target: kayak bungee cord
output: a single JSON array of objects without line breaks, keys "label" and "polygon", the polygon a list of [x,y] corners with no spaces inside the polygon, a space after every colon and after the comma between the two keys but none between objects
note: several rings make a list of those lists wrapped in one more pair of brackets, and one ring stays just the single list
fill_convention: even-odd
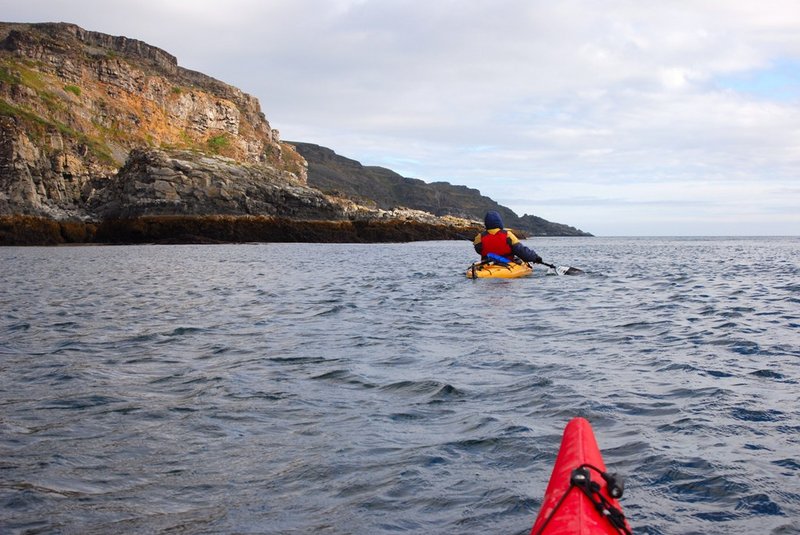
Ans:
[{"label": "kayak bungee cord", "polygon": [[533,270],[532,266],[528,263],[518,259],[510,260],[500,257],[493,258],[494,255],[490,253],[489,258],[471,264],[466,273],[467,278],[473,279],[482,278],[515,278],[532,274]]},{"label": "kayak bungee cord", "polygon": [[580,489],[594,506],[598,513],[609,521],[619,534],[632,535],[626,524],[624,515],[621,510],[608,501],[600,492],[600,484],[592,480],[589,470],[593,470],[599,474],[606,483],[608,494],[615,499],[622,497],[624,486],[622,479],[615,474],[609,474],[590,464],[583,464],[573,470],[571,474],[569,487],[564,493],[539,529],[530,535],[540,535],[559,509],[571,491],[575,488]]},{"label": "kayak bungee cord", "polygon": [[473,279],[477,278],[476,275],[476,268],[481,268],[486,265],[488,264],[492,264],[492,260],[482,260],[482,261],[474,263],[471,266],[472,277]]},{"label": "kayak bungee cord", "polygon": [[630,530],[626,527],[624,514],[601,494],[599,484],[591,480],[589,469],[594,470],[605,480],[608,493],[614,499],[621,498],[624,488],[621,478],[618,482],[616,475],[607,473],[590,464],[584,464],[573,471],[570,484],[579,488],[593,504],[598,512],[602,515],[621,533],[631,535]]}]

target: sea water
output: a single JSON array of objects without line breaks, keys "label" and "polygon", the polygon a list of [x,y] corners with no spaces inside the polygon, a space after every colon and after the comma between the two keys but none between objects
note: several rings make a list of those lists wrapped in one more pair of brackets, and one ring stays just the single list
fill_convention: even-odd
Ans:
[{"label": "sea water", "polygon": [[583,276],[555,276],[539,265],[531,278],[469,281],[464,272],[476,256],[468,242],[359,245],[305,244],[1,248],[0,256],[0,533],[528,533],[538,511],[566,422],[576,415],[590,420],[609,468],[627,477],[622,505],[635,533],[800,533],[800,238],[548,238],[527,241],[547,262],[583,268]]}]

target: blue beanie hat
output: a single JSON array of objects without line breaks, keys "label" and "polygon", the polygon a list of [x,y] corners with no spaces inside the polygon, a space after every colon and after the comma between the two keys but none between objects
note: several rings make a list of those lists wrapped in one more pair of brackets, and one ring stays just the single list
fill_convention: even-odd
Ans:
[{"label": "blue beanie hat", "polygon": [[484,221],[486,229],[500,228],[504,228],[503,222],[500,215],[497,211],[488,211],[485,216]]}]

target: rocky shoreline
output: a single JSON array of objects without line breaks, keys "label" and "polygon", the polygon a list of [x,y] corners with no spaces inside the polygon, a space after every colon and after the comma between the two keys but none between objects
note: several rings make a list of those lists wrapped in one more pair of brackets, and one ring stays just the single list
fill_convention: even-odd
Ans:
[{"label": "rocky shoreline", "polygon": [[368,243],[401,242],[470,239],[480,228],[473,226],[446,225],[410,220],[359,220],[351,221],[295,220],[282,217],[260,216],[144,216],[131,219],[111,219],[100,222],[60,221],[38,216],[0,216],[0,246],[36,246],[110,244],[118,245],[133,244],[209,244],[265,242]]}]

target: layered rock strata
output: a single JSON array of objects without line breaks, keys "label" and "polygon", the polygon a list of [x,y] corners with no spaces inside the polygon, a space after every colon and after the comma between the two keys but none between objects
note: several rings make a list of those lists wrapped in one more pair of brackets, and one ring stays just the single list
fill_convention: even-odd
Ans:
[{"label": "layered rock strata", "polygon": [[[179,66],[174,56],[137,40],[91,32],[70,24],[0,24],[0,197],[0,214],[28,214],[60,219],[94,219],[109,210],[96,211],[118,171],[135,165],[140,156],[128,161],[131,152],[147,149],[190,150],[212,157],[227,157],[228,182],[258,166],[268,182],[293,187],[307,183],[305,161],[290,147],[280,141],[278,132],[271,128],[255,98],[230,85]],[[152,200],[151,209],[163,206],[172,213],[174,206],[158,197]],[[156,192],[164,182],[156,182]]]}]

